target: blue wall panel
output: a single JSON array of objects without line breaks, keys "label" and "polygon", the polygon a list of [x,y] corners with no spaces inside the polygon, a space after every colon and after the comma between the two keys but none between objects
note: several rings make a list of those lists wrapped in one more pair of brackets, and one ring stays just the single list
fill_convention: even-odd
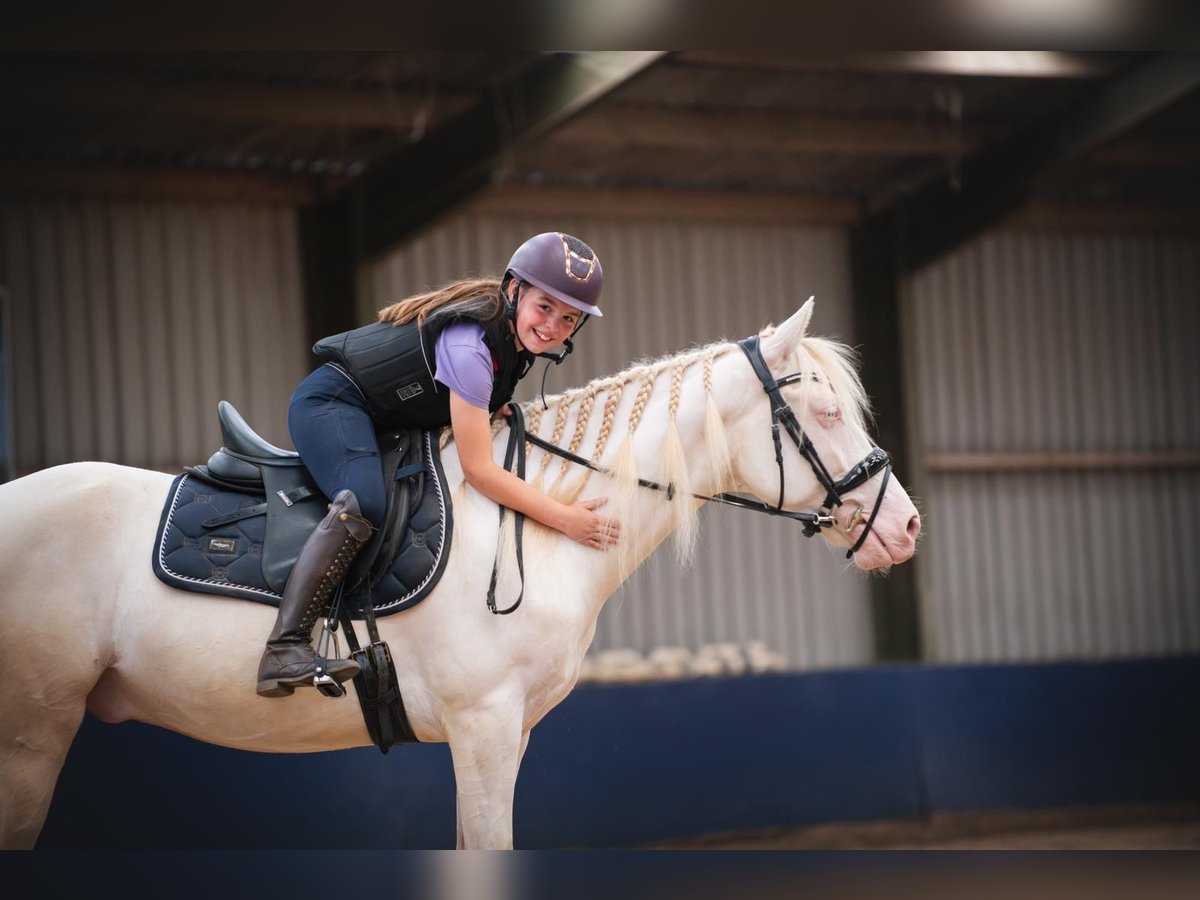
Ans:
[{"label": "blue wall panel", "polygon": [[1026,809],[1093,803],[1153,803],[1200,798],[1200,663],[1193,659],[1174,661],[1024,666],[929,668],[914,672],[917,727],[923,738],[923,764],[932,810]]},{"label": "blue wall panel", "polygon": [[667,836],[846,819],[890,818],[916,815],[921,811],[914,787],[915,741],[902,683],[865,671],[711,680],[578,690],[534,732],[518,784],[516,818],[517,846],[538,847],[560,845],[612,846],[652,841]]},{"label": "blue wall panel", "polygon": [[[516,844],[523,847],[630,846],[670,837],[826,822],[914,817],[936,810],[1022,809],[1104,803],[1200,801],[1200,658],[1173,660],[1026,666],[880,668],[640,685],[580,687],[534,731],[517,786]],[[449,847],[454,843],[454,792],[448,748],[443,745],[404,745],[384,756],[371,749],[307,755],[264,755],[219,748],[140,724],[107,725],[88,719],[65,767],[41,843],[42,848],[100,849],[361,848]]]}]

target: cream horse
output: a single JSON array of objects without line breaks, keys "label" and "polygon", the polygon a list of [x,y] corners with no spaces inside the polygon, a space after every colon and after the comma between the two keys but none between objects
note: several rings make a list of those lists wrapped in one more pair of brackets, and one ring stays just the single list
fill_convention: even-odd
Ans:
[{"label": "cream horse", "polygon": [[[511,847],[514,786],[531,729],[573,689],[605,600],[643,559],[673,531],[685,557],[695,531],[697,501],[685,500],[691,492],[743,491],[775,503],[780,486],[767,397],[743,353],[727,341],[647,363],[564,394],[542,415],[530,404],[530,431],[602,463],[613,475],[598,475],[533,449],[527,475],[561,497],[603,496],[625,525],[621,552],[595,552],[531,522],[525,532],[525,596],[514,615],[492,615],[484,602],[498,539],[506,541],[505,559],[512,559],[512,538],[498,535],[496,506],[465,485],[452,443],[442,453],[456,515],[453,547],[437,590],[415,608],[378,621],[398,665],[399,683],[414,730],[422,742],[449,742],[456,782],[459,848]],[[173,590],[154,578],[149,558],[170,475],[86,461],[57,466],[0,486],[0,847],[32,847],[42,828],[61,767],[86,710],[106,722],[140,720],[218,745],[264,752],[308,752],[370,745],[356,700],[332,701],[309,689],[283,699],[262,699],[253,691],[257,663],[276,612],[265,605]],[[763,333],[762,354],[775,377],[802,369],[817,376],[784,388],[784,394],[836,480],[872,447],[864,424],[865,398],[844,346],[805,335],[812,311],[811,300],[781,325]],[[920,528],[918,513],[894,478],[881,502],[872,531],[853,559],[860,570],[880,569],[911,558]],[[824,496],[809,465],[785,441],[786,509],[814,510]],[[862,515],[823,533],[835,545],[848,548],[865,527]],[[879,473],[848,496],[869,511],[879,495]],[[676,499],[635,486],[638,476],[676,484]],[[509,570],[500,577],[499,600],[516,597],[517,577]],[[507,430],[497,429],[496,452],[502,455]]]}]

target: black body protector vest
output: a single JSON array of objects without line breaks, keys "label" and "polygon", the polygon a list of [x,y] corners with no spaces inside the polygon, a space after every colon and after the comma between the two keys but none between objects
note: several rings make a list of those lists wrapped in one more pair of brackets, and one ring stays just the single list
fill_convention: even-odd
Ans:
[{"label": "black body protector vest", "polygon": [[[402,325],[376,323],[321,339],[312,348],[317,355],[331,358],[351,376],[363,392],[371,412],[378,425],[431,429],[450,425],[449,388],[433,379],[436,371],[435,345],[443,329],[451,323],[473,317],[458,315],[430,317],[420,328],[415,321]],[[489,411],[494,413],[512,398],[517,384],[533,362],[533,355],[517,348],[507,318],[479,324],[484,328],[484,342],[492,354],[494,376]]]}]

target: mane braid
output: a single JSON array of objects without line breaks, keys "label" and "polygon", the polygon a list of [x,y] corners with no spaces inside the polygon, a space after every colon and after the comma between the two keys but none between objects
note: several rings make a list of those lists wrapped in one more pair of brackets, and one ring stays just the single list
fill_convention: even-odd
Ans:
[{"label": "mane braid", "polygon": [[601,460],[611,432],[615,412],[623,392],[623,386],[620,382],[612,386],[607,398],[603,407],[601,425],[597,440],[594,456],[597,462]]},{"label": "mane braid", "polygon": [[[570,411],[570,404],[566,402],[560,402],[555,409],[556,412],[552,434],[549,440],[552,444],[559,445],[562,435],[565,430],[566,421]],[[551,457],[549,453],[544,453],[534,482],[540,483],[549,466]]]},{"label": "mane braid", "polygon": [[686,456],[678,429],[677,415],[682,393],[683,374],[689,363],[685,360],[675,360],[671,366],[671,384],[668,411],[669,420],[660,455],[662,466],[661,478],[678,492],[670,508],[674,525],[674,542],[677,558],[684,566],[693,558],[698,530],[697,505],[692,499],[691,479]]},{"label": "mane braid", "polygon": [[[526,428],[527,434],[537,434],[541,426],[543,410],[543,408],[534,403],[527,411],[527,418]],[[532,453],[533,444],[527,441],[526,444],[526,454]],[[503,423],[497,423],[499,426]]]},{"label": "mane braid", "polygon": [[[576,416],[575,429],[570,443],[567,449],[569,453],[577,453],[583,440],[584,434],[590,418],[596,395],[596,388],[593,383],[582,395]],[[564,498],[564,502],[570,503],[577,499],[589,480],[592,473],[590,469],[584,467],[582,478],[577,484],[573,486]],[[564,457],[556,483],[561,484],[574,464]]]}]

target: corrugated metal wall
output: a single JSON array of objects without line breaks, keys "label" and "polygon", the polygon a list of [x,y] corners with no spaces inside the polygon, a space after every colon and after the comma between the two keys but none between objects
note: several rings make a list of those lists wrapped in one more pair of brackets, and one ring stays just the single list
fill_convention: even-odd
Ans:
[{"label": "corrugated metal wall", "polygon": [[[851,317],[845,242],[841,228],[623,220],[595,217],[501,216],[467,210],[450,218],[376,265],[370,275],[369,311],[415,291],[469,274],[498,274],[515,248],[532,233],[556,229],[575,233],[595,247],[605,266],[604,320],[589,321],[569,362],[550,370],[546,391],[552,393],[621,369],[637,359],[670,352],[724,337],[740,338],[789,315],[812,293],[818,297],[813,331],[849,338]],[[866,580],[819,541],[805,542],[796,526],[750,513],[709,507],[702,512],[702,536],[693,569],[681,572],[667,547],[651,558],[609,602],[601,616],[593,649],[631,647],[644,652],[664,644],[696,649],[707,642],[761,640],[799,669],[867,663],[873,655]],[[534,396],[541,373],[540,364],[522,386],[521,399]]]},{"label": "corrugated metal wall", "polygon": [[[1200,473],[1194,464],[1180,467],[965,471],[920,467],[920,460],[980,452],[1192,452],[1200,449],[1200,240],[1194,237],[1063,235],[1003,232],[985,238],[912,277],[904,299],[914,458],[926,528],[918,569],[927,655],[933,661],[1021,660],[1196,652],[1200,642]],[[18,473],[76,459],[102,459],[170,470],[203,459],[219,442],[214,406],[222,397],[234,402],[267,439],[289,447],[284,410],[292,388],[313,363],[307,349],[294,212],[281,207],[54,200],[0,203],[0,282],[7,296],[10,450]],[[370,270],[361,320],[387,301],[468,273],[496,272],[526,235],[555,227],[574,232],[592,242],[606,262],[608,318],[588,324],[575,356],[548,376],[552,393],[651,356],[722,337],[739,338],[787,315],[811,292],[818,296],[816,332],[852,338],[845,241],[838,227],[499,215],[467,210],[450,217]],[[762,640],[799,668],[854,665],[872,658],[866,580],[818,542],[806,542],[787,524],[732,510],[708,508],[695,566],[681,573],[668,550],[655,555],[609,604],[600,620],[596,649]]]},{"label": "corrugated metal wall", "polygon": [[221,443],[215,415],[218,399],[230,399],[268,440],[290,447],[286,429],[286,403],[295,385],[311,363],[306,341],[295,216],[289,207],[43,200],[0,204],[0,284],[6,285],[10,303],[13,452],[18,473],[79,459],[96,459],[170,470],[204,460]]},{"label": "corrugated metal wall", "polygon": [[[1007,232],[989,235],[913,276],[904,302],[916,460],[946,453],[1031,452],[1108,454],[1135,451],[1164,458],[1200,449],[1200,237],[1057,235]],[[916,489],[924,498],[925,533],[918,567],[927,656],[942,661],[1020,660],[1166,654],[1200,651],[1200,473],[1193,462],[1164,468],[1118,466],[974,472],[930,469]]]}]

